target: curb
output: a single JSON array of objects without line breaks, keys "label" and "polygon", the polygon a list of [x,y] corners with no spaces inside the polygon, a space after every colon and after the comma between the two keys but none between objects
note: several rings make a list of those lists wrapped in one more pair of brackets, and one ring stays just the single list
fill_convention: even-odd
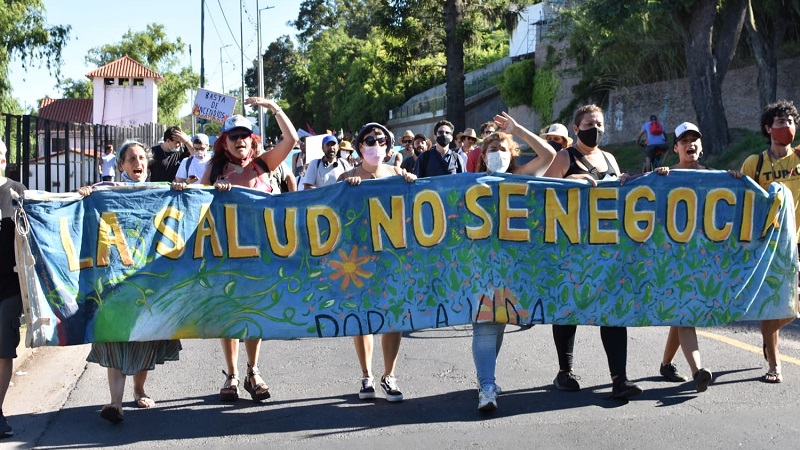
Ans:
[{"label": "curb", "polygon": [[20,328],[20,341],[16,349],[17,355],[14,365],[16,370],[24,364],[37,350],[36,348],[31,348],[26,346],[27,336],[27,332],[28,328],[24,326]]}]

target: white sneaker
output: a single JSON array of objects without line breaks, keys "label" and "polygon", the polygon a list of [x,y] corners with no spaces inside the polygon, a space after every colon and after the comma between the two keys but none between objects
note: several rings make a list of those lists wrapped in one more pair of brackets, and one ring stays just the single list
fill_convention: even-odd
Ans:
[{"label": "white sneaker", "polygon": [[483,387],[479,392],[479,397],[478,410],[484,412],[488,412],[493,411],[497,409],[497,401],[496,399],[497,393],[494,385],[489,385]]},{"label": "white sneaker", "polygon": [[372,399],[376,397],[375,392],[373,378],[369,377],[361,378],[361,388],[359,394],[359,398],[363,400],[366,399]]}]

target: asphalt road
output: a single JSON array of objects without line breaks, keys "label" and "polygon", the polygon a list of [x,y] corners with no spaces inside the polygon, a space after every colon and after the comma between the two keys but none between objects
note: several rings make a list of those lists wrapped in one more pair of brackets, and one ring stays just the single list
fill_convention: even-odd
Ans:
[{"label": "asphalt road", "polygon": [[[216,340],[185,340],[181,360],[158,367],[149,377],[147,391],[158,404],[148,411],[134,408],[131,380],[126,387],[125,422],[114,426],[99,418],[99,409],[109,398],[104,368],[83,362],[89,346],[38,349],[17,371],[4,410],[17,434],[0,442],[2,448],[275,448],[399,448],[473,449],[526,447],[531,448],[790,448],[797,444],[800,409],[800,326],[794,323],[782,339],[784,384],[768,385],[759,380],[766,370],[758,328],[751,323],[702,330],[700,342],[705,366],[714,372],[714,380],[706,393],[696,394],[692,383],[676,384],[660,381],[658,369],[667,328],[629,328],[628,377],[638,381],[646,392],[627,403],[609,399],[610,381],[597,327],[579,327],[576,349],[576,368],[583,389],[575,394],[556,391],[551,384],[558,367],[549,325],[524,331],[509,325],[498,364],[498,382],[506,392],[499,398],[499,409],[492,414],[478,413],[470,326],[415,332],[404,337],[397,373],[406,401],[390,404],[381,397],[370,402],[357,399],[360,372],[350,338],[263,342],[260,365],[274,398],[260,405],[248,400],[225,404],[218,401],[218,391],[224,381],[221,349]],[[689,369],[680,352],[676,361],[683,373]],[[383,361],[377,351],[374,369],[380,375]]]}]

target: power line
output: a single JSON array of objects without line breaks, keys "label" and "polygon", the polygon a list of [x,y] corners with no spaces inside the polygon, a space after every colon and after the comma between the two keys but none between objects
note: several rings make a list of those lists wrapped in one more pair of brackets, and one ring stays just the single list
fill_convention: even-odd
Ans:
[{"label": "power line", "polygon": [[239,46],[240,51],[242,51],[242,49],[233,33],[223,9],[220,0],[217,0],[221,12],[226,25],[235,43],[235,45]]}]

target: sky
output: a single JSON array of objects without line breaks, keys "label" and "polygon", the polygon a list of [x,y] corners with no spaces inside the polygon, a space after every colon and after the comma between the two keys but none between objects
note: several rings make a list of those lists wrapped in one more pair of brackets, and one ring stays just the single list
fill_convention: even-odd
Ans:
[{"label": "sky", "polygon": [[[167,25],[168,40],[175,41],[179,36],[187,47],[181,58],[181,66],[191,65],[196,73],[200,74],[201,58],[201,0],[136,0],[124,3],[105,0],[44,0],[47,22],[52,25],[71,25],[70,37],[61,55],[61,72],[63,78],[82,79],[97,67],[85,65],[85,57],[91,48],[119,42],[127,31],[145,31],[148,24],[157,23]],[[240,0],[205,0],[205,88],[216,91],[228,90],[241,85],[240,21]],[[296,36],[297,30],[287,25],[288,21],[296,20],[301,0],[241,0],[245,11],[243,15],[245,68],[249,66],[258,54],[257,18],[256,7],[261,8],[261,22],[262,51],[280,35]],[[19,60],[12,60],[10,66],[10,79],[14,96],[26,111],[43,97],[62,98],[61,92],[56,89],[57,81],[44,66],[34,65],[23,71]],[[190,94],[186,93],[186,103],[180,113],[189,114]],[[129,10],[121,5],[130,5]],[[191,44],[191,57],[188,49]]]}]

